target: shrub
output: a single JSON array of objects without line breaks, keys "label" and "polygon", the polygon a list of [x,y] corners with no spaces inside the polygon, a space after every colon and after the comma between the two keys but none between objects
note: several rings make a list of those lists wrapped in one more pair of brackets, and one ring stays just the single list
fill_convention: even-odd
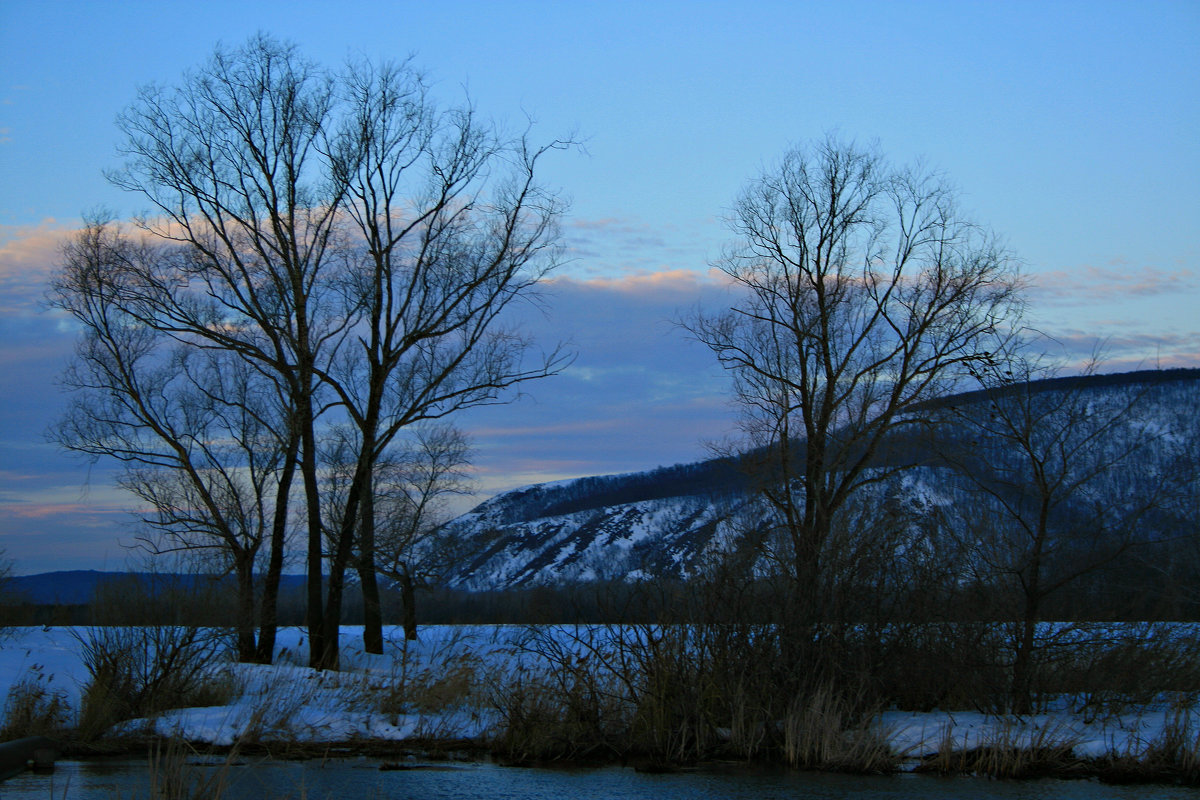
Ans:
[{"label": "shrub", "polygon": [[490,703],[501,719],[500,731],[492,746],[499,757],[515,762],[622,757],[628,753],[632,706],[611,661],[607,660],[602,627],[579,626],[572,635],[564,635],[566,629],[531,628],[521,647],[533,663],[521,663],[515,671],[490,685]]},{"label": "shrub", "polygon": [[83,691],[80,733],[86,739],[96,738],[118,721],[150,716],[171,708],[217,704],[222,698],[214,693],[211,678],[213,664],[221,660],[227,649],[227,642],[221,632],[202,628],[166,625],[139,627],[89,627],[80,636],[82,660],[90,678]]},{"label": "shrub", "polygon": [[1200,642],[1195,635],[1195,625],[1157,622],[1094,626],[1089,637],[1080,641],[1073,662],[1066,665],[1058,684],[1059,691],[1077,696],[1084,711],[1091,715],[1122,713],[1131,707],[1151,705],[1164,695],[1200,690]]},{"label": "shrub", "polygon": [[23,677],[11,686],[4,705],[3,721],[0,725],[0,741],[33,736],[58,736],[67,729],[72,713],[66,691],[51,687],[53,676],[46,676],[39,667],[35,666]]}]

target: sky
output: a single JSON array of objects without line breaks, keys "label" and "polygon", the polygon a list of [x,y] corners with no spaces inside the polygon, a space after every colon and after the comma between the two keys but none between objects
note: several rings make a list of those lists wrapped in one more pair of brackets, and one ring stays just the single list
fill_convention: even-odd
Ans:
[{"label": "sky", "polygon": [[221,2],[60,2],[0,3],[0,542],[18,575],[58,569],[124,569],[136,531],[130,500],[114,489],[112,465],[84,463],[46,443],[45,432],[66,403],[55,382],[73,351],[74,335],[42,301],[62,241],[88,212],[103,207],[123,219],[145,209],[106,181],[104,172],[120,165],[115,117],[149,83],[172,85],[222,44],[236,46],[259,31],[296,43],[307,56],[333,67],[355,56],[414,60],[446,104],[469,97],[481,112],[513,128],[533,120],[535,139],[574,134],[584,147],[554,155],[541,176],[572,202],[562,227],[570,260],[545,289],[544,311],[531,326],[542,342],[569,341],[579,355],[565,374],[529,385],[519,402],[470,413],[458,421],[474,440],[478,497],[530,483],[694,461],[734,429],[727,381],[711,356],[671,322],[696,307],[719,308],[730,299],[711,266],[730,236],[722,220],[746,183],[791,147],[833,134],[877,146],[895,164],[922,161],[955,182],[968,215],[996,232],[1019,259],[1028,278],[1031,322],[1081,356],[1103,345],[1108,370],[1200,365],[1200,7],[1196,2],[713,2]]}]

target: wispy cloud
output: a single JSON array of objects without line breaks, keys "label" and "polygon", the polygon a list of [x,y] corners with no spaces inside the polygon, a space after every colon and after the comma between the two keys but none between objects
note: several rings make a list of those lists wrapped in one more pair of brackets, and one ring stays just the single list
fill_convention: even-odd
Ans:
[{"label": "wispy cloud", "polygon": [[632,273],[647,273],[678,269],[703,271],[714,250],[719,229],[709,226],[698,226],[693,230],[681,230],[674,225],[653,225],[634,218],[611,217],[600,219],[571,219],[564,225],[563,236],[569,259],[567,270],[571,275],[589,277],[622,275]]},{"label": "wispy cloud", "polygon": [[576,278],[568,277],[552,280],[551,284],[574,284],[591,290],[615,292],[647,298],[664,298],[668,296],[677,299],[706,292],[726,284],[721,272],[710,269],[701,270],[668,267],[653,271],[641,271],[619,276],[600,276],[588,278]]},{"label": "wispy cloud", "polygon": [[1193,270],[1183,269],[1170,270],[1148,265],[1137,267],[1118,261],[1103,266],[1085,265],[1076,268],[1039,272],[1031,277],[1031,288],[1034,301],[1064,305],[1092,305],[1109,302],[1130,296],[1153,297],[1200,290],[1200,274]]}]

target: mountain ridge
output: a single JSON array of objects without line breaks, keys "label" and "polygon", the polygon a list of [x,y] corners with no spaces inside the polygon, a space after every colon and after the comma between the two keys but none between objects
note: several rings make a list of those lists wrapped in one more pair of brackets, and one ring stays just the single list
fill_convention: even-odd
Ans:
[{"label": "mountain ridge", "polygon": [[[707,558],[737,546],[739,514],[753,513],[749,479],[731,458],[716,458],[638,472],[588,477],[522,487],[492,497],[447,524],[446,532],[465,543],[461,551],[472,553],[447,579],[450,586],[471,589],[494,589],[612,579],[685,578]],[[1143,393],[1155,410],[1156,425],[1196,438],[1200,409],[1200,369],[1169,369],[1059,377],[1022,385],[1034,394],[1072,390],[1117,402],[1127,389]],[[913,441],[899,437],[883,449],[880,458],[920,464],[888,490],[896,507],[929,508],[929,498],[942,497],[943,504],[955,502],[937,460]],[[917,406],[913,410],[978,404],[1016,390],[1016,386],[951,395]]]}]

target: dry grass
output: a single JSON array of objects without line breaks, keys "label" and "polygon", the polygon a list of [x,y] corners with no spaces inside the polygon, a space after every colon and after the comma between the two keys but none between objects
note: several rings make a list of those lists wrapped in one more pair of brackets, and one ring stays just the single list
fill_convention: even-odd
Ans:
[{"label": "dry grass", "polygon": [[936,755],[924,760],[918,771],[942,774],[972,774],[997,778],[1031,778],[1052,776],[1067,777],[1081,775],[1086,764],[1075,755],[1075,749],[1082,741],[1082,737],[1063,722],[1032,723],[1018,718],[997,718],[997,724],[970,747],[961,746],[954,740],[952,726],[945,725]]},{"label": "dry grass", "polygon": [[1186,695],[1176,699],[1159,736],[1149,741],[1132,743],[1121,751],[1113,753],[1101,773],[1103,780],[1115,783],[1137,783],[1162,782],[1200,785],[1200,725],[1197,720],[1195,696]]},{"label": "dry grass", "polygon": [[189,758],[197,754],[187,745],[175,738],[155,746],[150,755],[150,797],[165,800],[222,800],[232,785],[231,769],[237,757],[236,748],[232,749],[222,762],[215,766],[194,766],[189,763]]},{"label": "dry grass", "polygon": [[859,704],[849,702],[831,687],[826,686],[793,701],[784,724],[784,754],[788,764],[799,768],[874,773],[890,772],[896,768],[898,760],[889,742],[887,731],[881,730],[873,716],[858,714],[854,710]]},{"label": "dry grass", "polygon": [[66,691],[52,686],[53,675],[47,676],[40,667],[35,666],[10,687],[3,709],[3,718],[0,724],[0,741],[33,736],[58,737],[67,730],[74,714],[68,700]]},{"label": "dry grass", "polygon": [[401,714],[429,714],[484,703],[483,677],[485,666],[481,657],[458,635],[419,656],[406,639],[399,644],[399,657],[394,663],[391,674],[383,684],[372,689],[375,695],[372,705],[379,711],[389,716],[394,725]]},{"label": "dry grass", "polygon": [[226,651],[224,638],[219,630],[173,625],[148,625],[144,626],[91,626],[80,635],[81,655],[90,679],[83,692],[79,732],[86,741],[96,738],[120,721],[154,715],[168,709],[192,706],[221,704],[229,700],[234,687],[214,678],[213,663],[223,663]]}]

